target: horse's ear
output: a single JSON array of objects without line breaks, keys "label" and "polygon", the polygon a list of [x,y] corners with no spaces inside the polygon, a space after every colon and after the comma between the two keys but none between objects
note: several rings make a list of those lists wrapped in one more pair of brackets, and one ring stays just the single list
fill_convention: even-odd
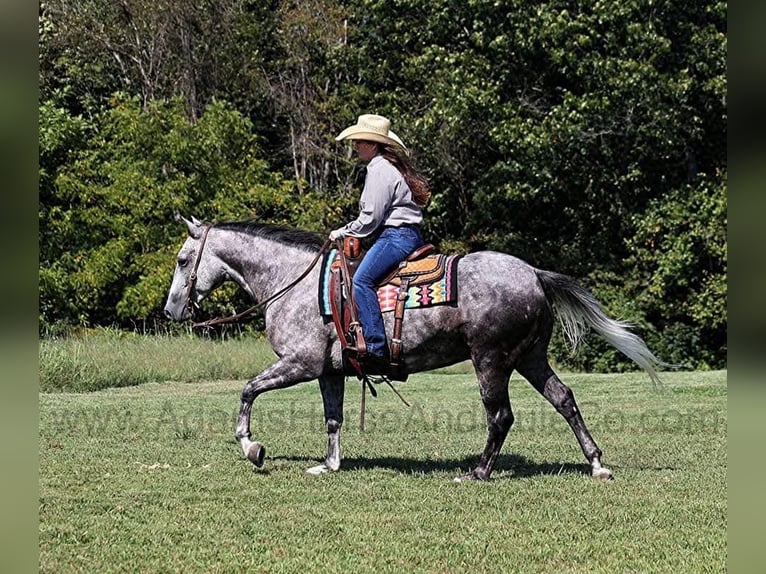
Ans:
[{"label": "horse's ear", "polygon": [[195,239],[199,239],[202,233],[201,224],[196,218],[192,217],[192,222],[183,217],[181,217],[182,221],[186,224],[188,232],[191,237]]}]

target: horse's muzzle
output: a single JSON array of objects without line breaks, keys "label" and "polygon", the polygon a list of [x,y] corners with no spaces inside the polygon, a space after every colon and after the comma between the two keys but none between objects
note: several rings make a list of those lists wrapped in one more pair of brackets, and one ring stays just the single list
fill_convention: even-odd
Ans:
[{"label": "horse's muzzle", "polygon": [[188,306],[176,306],[166,305],[164,309],[164,315],[169,319],[173,321],[181,321],[186,320],[191,318],[191,313]]}]

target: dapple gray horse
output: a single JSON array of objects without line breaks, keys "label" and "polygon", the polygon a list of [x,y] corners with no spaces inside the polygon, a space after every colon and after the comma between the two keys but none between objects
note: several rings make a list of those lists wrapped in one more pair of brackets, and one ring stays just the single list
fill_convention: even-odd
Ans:
[{"label": "dapple gray horse", "polygon": [[[589,326],[645,370],[657,385],[660,381],[655,369],[662,364],[627,324],[607,317],[594,297],[569,276],[535,268],[513,256],[485,250],[461,257],[457,271],[459,286],[457,304],[407,310],[402,333],[405,350],[402,367],[407,374],[443,367],[468,359],[472,360],[487,420],[488,436],[480,461],[473,471],[458,479],[487,479],[514,420],[508,393],[509,379],[515,369],[556,408],[570,425],[596,478],[612,478],[612,472],[601,464],[602,453],[588,431],[572,393],[552,369],[546,357],[556,309],[566,335],[574,345]],[[318,379],[324,406],[328,446],[325,462],[306,471],[317,474],[341,468],[340,432],[343,421],[344,374],[340,343],[333,323],[322,319],[318,304],[319,264],[304,279],[267,305],[264,312],[267,337],[278,359],[243,387],[235,435],[248,459],[260,468],[266,449],[258,442],[251,440],[250,418],[253,401],[263,393]],[[180,251],[165,309],[168,319],[190,320],[193,307],[227,279],[236,282],[255,301],[265,301],[294,280],[316,259],[324,239],[309,232],[253,222],[239,222],[204,225],[195,219],[186,223],[189,235]],[[387,332],[391,333],[392,313],[385,313]]]}]

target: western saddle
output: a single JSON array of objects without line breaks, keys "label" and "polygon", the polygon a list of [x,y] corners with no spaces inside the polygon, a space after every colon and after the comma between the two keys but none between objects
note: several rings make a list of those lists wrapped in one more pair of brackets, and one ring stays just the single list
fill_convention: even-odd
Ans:
[{"label": "western saddle", "polygon": [[[364,361],[367,354],[366,346],[359,321],[352,288],[354,274],[366,252],[358,238],[346,237],[338,241],[338,256],[332,263],[330,269],[330,302],[333,320],[339,336],[346,368],[361,378],[366,377]],[[388,275],[379,282],[379,286],[391,284],[397,287],[393,332],[390,341],[390,368],[387,374],[393,380],[406,381],[408,375],[403,372],[401,364],[402,354],[402,343],[401,336],[404,313],[409,288],[432,280],[444,271],[443,259],[436,255],[431,255],[435,248],[432,244],[425,244],[413,252]]]}]

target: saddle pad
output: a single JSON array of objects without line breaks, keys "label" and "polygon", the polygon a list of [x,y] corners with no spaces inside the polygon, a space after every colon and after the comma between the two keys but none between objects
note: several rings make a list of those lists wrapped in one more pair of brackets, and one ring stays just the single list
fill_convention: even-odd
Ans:
[{"label": "saddle pad", "polygon": [[338,255],[338,249],[330,249],[324,253],[320,269],[320,274],[318,294],[318,299],[321,316],[331,317],[332,313],[330,301],[331,295],[330,291],[331,265]]},{"label": "saddle pad", "polygon": [[[420,283],[422,278],[418,278],[418,284],[409,287],[407,299],[405,305],[406,309],[452,303],[457,300],[458,287],[457,280],[457,264],[461,255],[438,255],[430,257],[442,257],[442,272],[428,278],[428,282]],[[323,259],[319,284],[319,301],[320,311],[323,316],[332,316],[330,301],[330,283],[331,265],[337,255],[337,250],[331,250]],[[382,312],[393,311],[396,305],[396,301],[399,288],[399,274],[388,283],[378,289],[378,299]]]}]

